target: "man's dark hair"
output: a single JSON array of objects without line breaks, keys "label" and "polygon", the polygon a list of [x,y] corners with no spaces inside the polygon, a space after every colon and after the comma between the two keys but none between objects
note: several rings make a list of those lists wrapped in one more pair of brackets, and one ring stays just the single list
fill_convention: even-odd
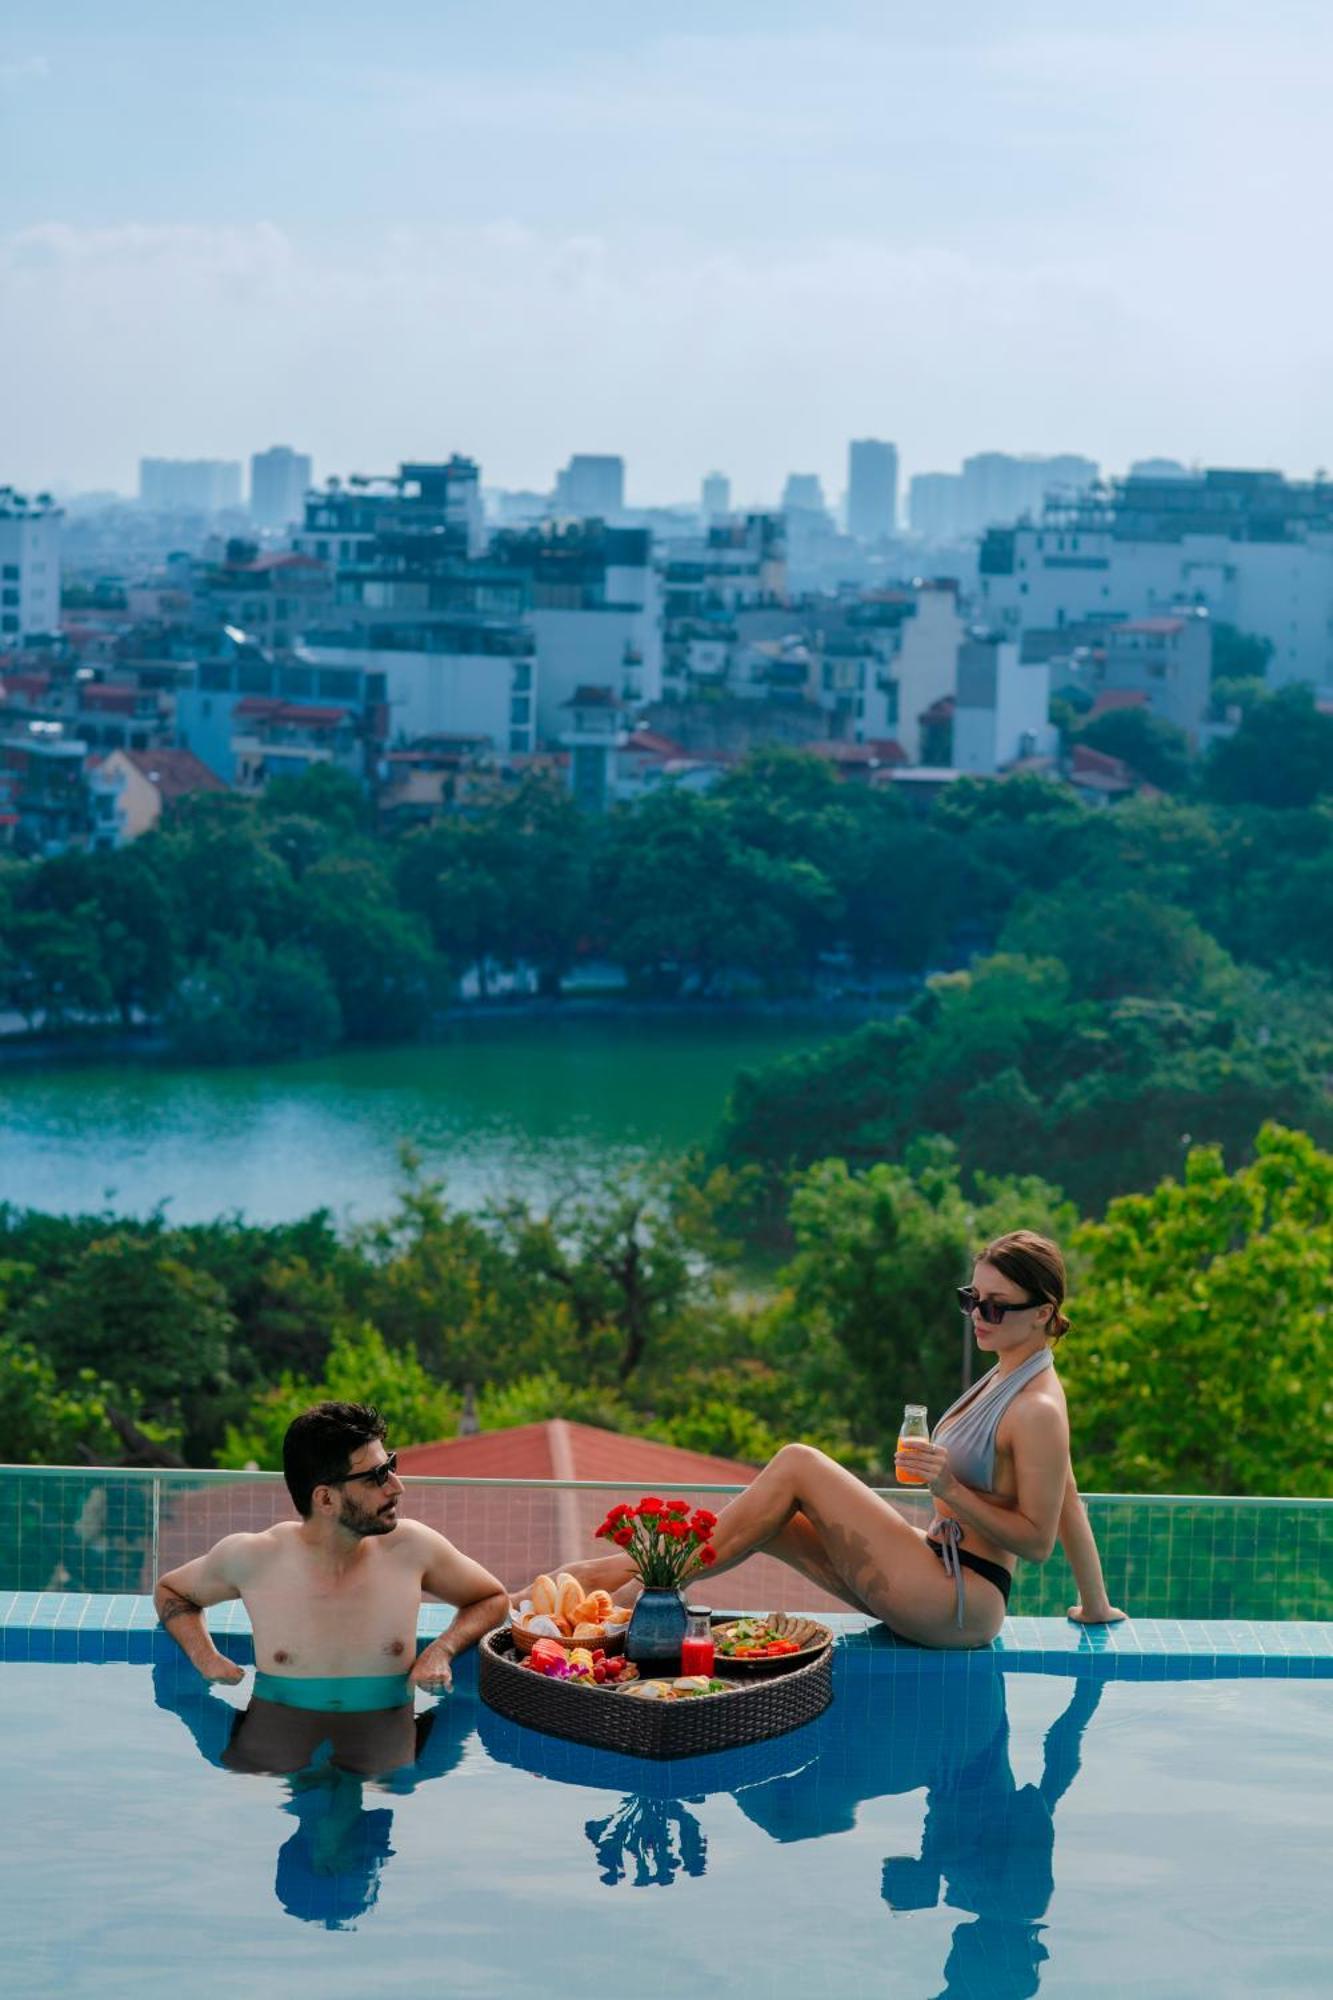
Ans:
[{"label": "man's dark hair", "polygon": [[283,1473],[293,1504],[304,1519],[310,1517],[313,1492],[317,1485],[336,1483],[346,1476],[352,1456],[363,1446],[386,1435],[386,1423],[374,1406],[330,1401],[311,1407],[292,1420],[283,1440]]}]

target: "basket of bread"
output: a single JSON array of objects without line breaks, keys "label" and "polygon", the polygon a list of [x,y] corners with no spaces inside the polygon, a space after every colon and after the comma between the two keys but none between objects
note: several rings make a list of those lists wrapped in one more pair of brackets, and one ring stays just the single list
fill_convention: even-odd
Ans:
[{"label": "basket of bread", "polygon": [[600,1648],[606,1655],[623,1650],[626,1629],[632,1614],[629,1608],[615,1606],[610,1595],[601,1589],[590,1592],[569,1573],[561,1571],[557,1577],[538,1575],[529,1592],[511,1612],[510,1629],[515,1653],[527,1656],[539,1639],[546,1638],[570,1648]]}]

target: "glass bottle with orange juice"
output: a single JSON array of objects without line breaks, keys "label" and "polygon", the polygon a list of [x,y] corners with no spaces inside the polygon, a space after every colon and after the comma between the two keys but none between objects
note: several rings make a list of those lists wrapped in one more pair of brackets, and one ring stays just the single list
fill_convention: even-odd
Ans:
[{"label": "glass bottle with orange juice", "polygon": [[[898,1439],[899,1446],[909,1440],[921,1440],[928,1441],[930,1436],[926,1406],[908,1403],[905,1407]],[[920,1486],[926,1484],[925,1478],[906,1470],[900,1462],[896,1466],[897,1483],[909,1486]]]}]

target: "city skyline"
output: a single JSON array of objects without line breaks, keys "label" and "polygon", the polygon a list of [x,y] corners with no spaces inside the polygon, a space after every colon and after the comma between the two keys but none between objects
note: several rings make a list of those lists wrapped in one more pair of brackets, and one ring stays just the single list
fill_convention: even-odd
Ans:
[{"label": "city skyline", "polygon": [[367,51],[363,15],[340,0],[263,17],[264,65],[253,63],[261,10],[240,0],[225,22],[182,23],[160,0],[134,0],[109,31],[87,0],[18,1],[0,38],[0,377],[10,385],[0,476],[22,487],[133,490],[140,456],[238,458],[288,437],[324,471],[377,471],[407,456],[477,455],[490,486],[546,488],[574,453],[623,454],[631,506],[691,497],[712,466],[728,471],[739,504],[777,494],[792,468],[816,470],[830,496],[841,493],[847,440],[871,435],[897,442],[904,480],[988,449],[1087,453],[1113,472],[1146,455],[1310,473],[1333,456],[1333,392],[1322,357],[1330,284],[1321,259],[1322,185],[1311,169],[1333,65],[1333,22],[1302,0],[1276,6],[1260,27],[1228,0],[1122,8],[1115,30],[1074,29],[1050,0],[1028,0],[998,21],[967,0],[945,22],[834,0],[815,28],[738,0],[724,25],[688,0],[665,33],[599,5],[508,9],[505,22],[390,0]]}]

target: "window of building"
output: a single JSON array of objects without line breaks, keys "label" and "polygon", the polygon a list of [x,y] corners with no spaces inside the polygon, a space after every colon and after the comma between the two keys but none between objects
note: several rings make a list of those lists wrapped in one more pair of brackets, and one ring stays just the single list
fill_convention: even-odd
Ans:
[{"label": "window of building", "polygon": [[19,569],[17,565],[11,564],[4,564],[2,573],[4,581],[17,581],[19,577]]},{"label": "window of building", "polygon": [[0,631],[13,633],[18,631],[19,623],[18,617],[11,613],[4,613],[0,618]]},{"label": "window of building", "polygon": [[531,664],[526,661],[516,662],[512,669],[511,680],[511,688],[514,693],[527,692],[531,686]]},{"label": "window of building", "polygon": [[530,750],[530,733],[526,730],[514,728],[510,730],[509,743],[509,749],[511,753],[524,754]]},{"label": "window of building", "polygon": [[510,710],[510,719],[512,725],[527,725],[530,721],[530,697],[525,695],[511,697]]},{"label": "window of building", "polygon": [[19,603],[19,591],[14,588],[5,588],[0,594],[0,603],[8,607],[16,607]]},{"label": "window of building", "polygon": [[330,696],[355,696],[357,692],[357,674],[355,670],[340,668],[324,668],[319,671],[318,680],[320,694]]},{"label": "window of building", "polygon": [[236,685],[241,693],[269,695],[272,690],[272,670],[267,662],[242,661],[237,668]]}]

